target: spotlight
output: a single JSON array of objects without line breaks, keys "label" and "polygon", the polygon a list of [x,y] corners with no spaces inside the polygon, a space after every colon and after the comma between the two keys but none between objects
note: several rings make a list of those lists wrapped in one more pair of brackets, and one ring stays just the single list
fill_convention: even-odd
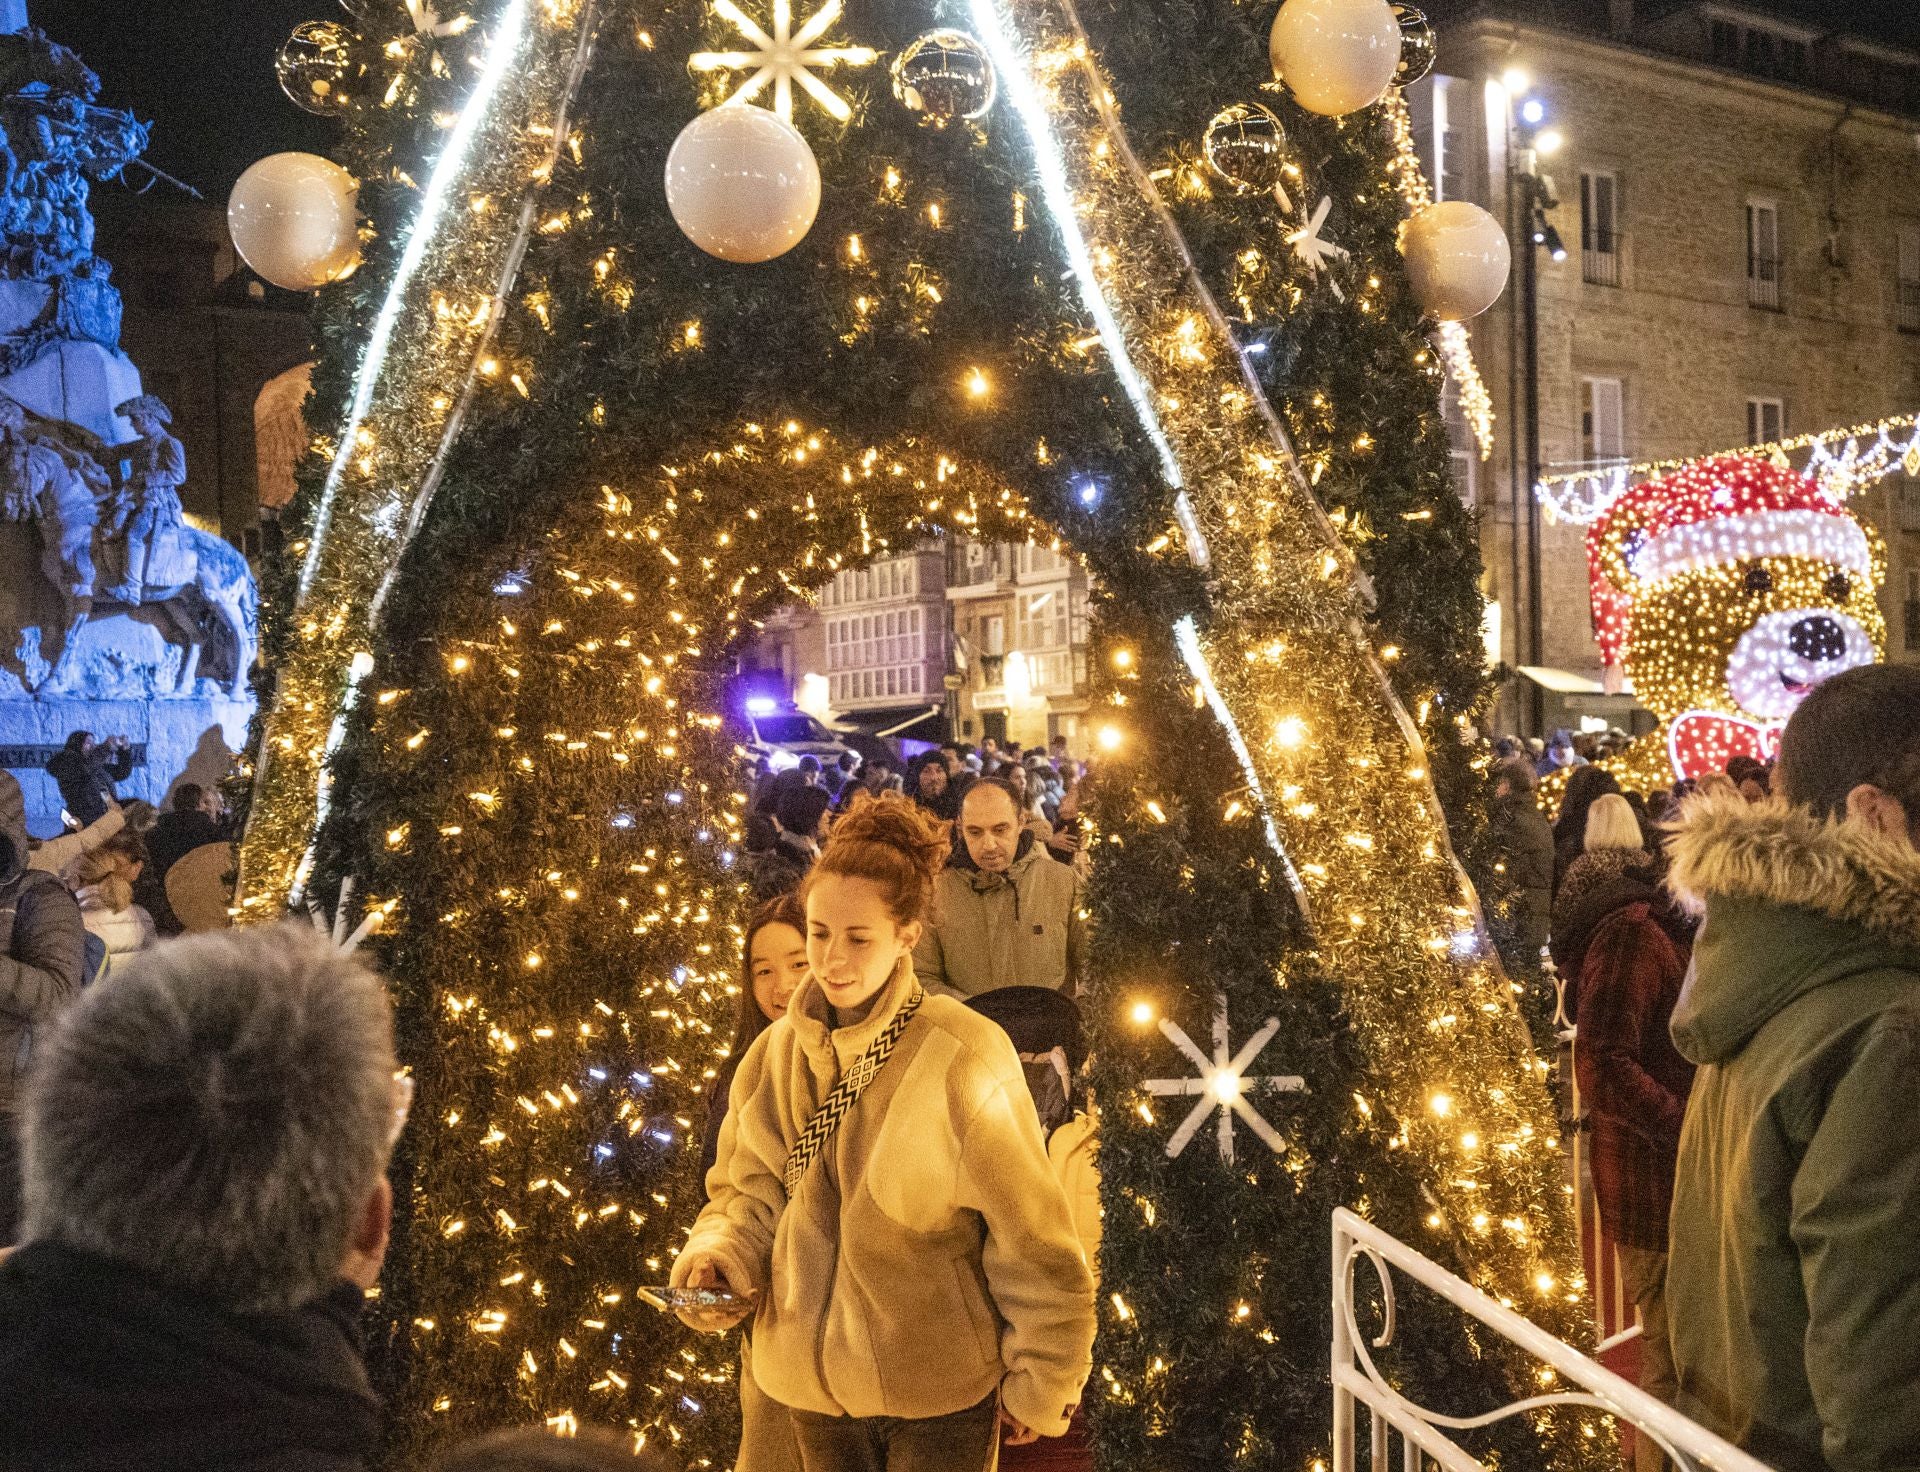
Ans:
[{"label": "spotlight", "polygon": [[1561,262],[1567,259],[1569,252],[1562,238],[1554,227],[1549,223],[1543,223],[1536,234],[1537,243],[1544,245],[1555,262]]},{"label": "spotlight", "polygon": [[1546,104],[1538,98],[1532,98],[1525,101],[1519,109],[1519,115],[1523,123],[1529,126],[1537,126],[1544,122],[1546,117]]},{"label": "spotlight", "polygon": [[1558,129],[1548,129],[1540,134],[1535,141],[1535,149],[1542,156],[1553,156],[1565,145],[1565,137]]},{"label": "spotlight", "polygon": [[1516,99],[1522,97],[1529,91],[1531,84],[1529,76],[1522,68],[1510,67],[1504,73],[1501,79],[1502,85],[1510,96]]}]

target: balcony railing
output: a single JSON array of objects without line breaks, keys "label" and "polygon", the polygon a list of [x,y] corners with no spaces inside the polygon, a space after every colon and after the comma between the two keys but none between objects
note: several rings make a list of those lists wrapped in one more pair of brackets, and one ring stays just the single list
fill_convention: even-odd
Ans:
[{"label": "balcony railing", "polygon": [[[1342,1208],[1333,1214],[1333,1318],[1331,1369],[1334,1390],[1332,1452],[1333,1472],[1357,1472],[1363,1464],[1382,1472],[1394,1465],[1392,1441],[1400,1440],[1398,1465],[1410,1471],[1432,1466],[1444,1472],[1484,1472],[1485,1465],[1449,1433],[1475,1430],[1509,1418],[1532,1417],[1556,1407],[1603,1412],[1634,1428],[1636,1436],[1648,1436],[1682,1472],[1769,1472],[1764,1465],[1533,1324],[1364,1219]],[[1375,1362],[1372,1350],[1391,1346],[1396,1334],[1395,1272],[1404,1275],[1479,1325],[1478,1337],[1504,1339],[1553,1372],[1542,1380],[1567,1387],[1476,1415],[1448,1415],[1407,1400]],[[1364,1260],[1377,1274],[1383,1328],[1371,1336],[1360,1327],[1354,1272]],[[1362,1416],[1366,1419],[1366,1462],[1360,1461]]]},{"label": "balcony railing", "polygon": [[1920,332],[1920,281],[1910,280],[1900,280],[1896,287],[1895,318],[1897,328],[1907,332]]},{"label": "balcony railing", "polygon": [[1589,230],[1583,234],[1582,275],[1586,283],[1614,287],[1621,286],[1624,236],[1617,232]]},{"label": "balcony railing", "polygon": [[1783,262],[1777,257],[1749,256],[1747,273],[1748,297],[1750,306],[1771,310],[1779,310],[1781,306],[1780,284],[1783,271]]}]

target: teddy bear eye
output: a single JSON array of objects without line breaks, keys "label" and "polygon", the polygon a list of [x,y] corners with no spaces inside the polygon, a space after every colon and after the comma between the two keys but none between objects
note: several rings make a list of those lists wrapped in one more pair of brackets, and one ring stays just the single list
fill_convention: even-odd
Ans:
[{"label": "teddy bear eye", "polygon": [[1744,578],[1744,588],[1751,594],[1762,594],[1772,591],[1775,583],[1771,572],[1763,566],[1756,565],[1748,569]]},{"label": "teddy bear eye", "polygon": [[1825,581],[1824,590],[1829,600],[1835,603],[1845,603],[1850,598],[1852,591],[1851,578],[1845,572],[1835,572]]}]

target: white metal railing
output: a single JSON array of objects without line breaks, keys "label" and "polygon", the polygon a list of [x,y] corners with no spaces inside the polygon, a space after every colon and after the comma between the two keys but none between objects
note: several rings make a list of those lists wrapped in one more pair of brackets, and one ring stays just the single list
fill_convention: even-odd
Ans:
[{"label": "white metal railing", "polygon": [[[1356,1472],[1358,1407],[1369,1408],[1371,1472],[1389,1472],[1392,1436],[1400,1437],[1403,1472],[1422,1472],[1430,1464],[1448,1472],[1484,1472],[1484,1465],[1447,1433],[1486,1427],[1510,1418],[1553,1407],[1582,1407],[1608,1413],[1660,1445],[1679,1472],[1770,1472],[1766,1466],[1502,1305],[1397,1239],[1343,1207],[1332,1218],[1332,1292],[1333,1472]],[[1370,1349],[1391,1345],[1397,1328],[1392,1270],[1399,1271],[1532,1356],[1576,1389],[1528,1398],[1476,1417],[1451,1416],[1422,1407],[1401,1396],[1375,1364]],[[1382,1331],[1369,1342],[1358,1325],[1354,1292],[1355,1268],[1363,1257],[1373,1265],[1380,1281],[1385,1313]]]}]

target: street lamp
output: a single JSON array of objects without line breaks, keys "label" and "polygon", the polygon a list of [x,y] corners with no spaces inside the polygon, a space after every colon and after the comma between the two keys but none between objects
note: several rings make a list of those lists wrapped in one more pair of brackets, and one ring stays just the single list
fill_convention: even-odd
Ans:
[{"label": "street lamp", "polygon": [[[1513,487],[1512,566],[1515,597],[1526,586],[1525,662],[1537,669],[1544,661],[1544,622],[1541,518],[1532,490],[1542,476],[1539,395],[1538,310],[1538,252],[1544,250],[1555,263],[1568,259],[1568,247],[1547,216],[1561,204],[1552,179],[1540,168],[1540,159],[1563,148],[1566,139],[1558,129],[1548,127],[1550,111],[1546,98],[1530,94],[1531,83],[1516,67],[1508,69],[1499,89],[1506,103],[1506,163],[1509,238],[1524,241],[1520,254],[1518,350],[1510,356],[1511,398],[1523,406],[1516,427],[1524,443],[1514,447],[1513,464],[1518,473],[1524,456],[1524,482]],[[1533,734],[1544,734],[1544,693],[1536,682],[1529,682],[1528,723]],[[1520,517],[1525,504],[1526,580],[1520,580]]]}]

